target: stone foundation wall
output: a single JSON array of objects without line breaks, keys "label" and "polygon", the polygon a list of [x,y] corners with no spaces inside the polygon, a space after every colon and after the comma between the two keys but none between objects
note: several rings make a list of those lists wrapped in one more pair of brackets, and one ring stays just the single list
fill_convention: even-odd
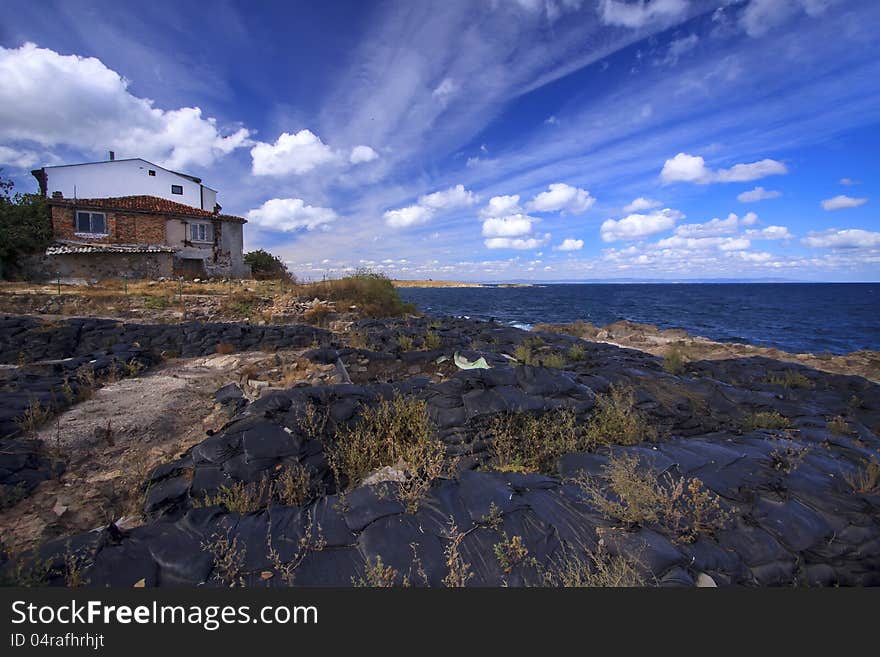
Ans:
[{"label": "stone foundation wall", "polygon": [[0,363],[15,363],[67,358],[91,353],[120,344],[137,344],[145,350],[171,353],[186,357],[196,357],[215,353],[218,343],[232,344],[236,351],[253,350],[263,348],[304,348],[314,344],[329,344],[330,332],[305,325],[271,325],[261,326],[248,324],[188,322],[183,324],[134,324],[105,319],[74,318],[53,322],[49,322],[26,316],[0,316]]},{"label": "stone foundation wall", "polygon": [[152,279],[163,277],[171,277],[173,273],[172,253],[91,253],[89,254],[70,254],[46,256],[45,263],[50,279],[55,277],[94,280],[122,277]]}]

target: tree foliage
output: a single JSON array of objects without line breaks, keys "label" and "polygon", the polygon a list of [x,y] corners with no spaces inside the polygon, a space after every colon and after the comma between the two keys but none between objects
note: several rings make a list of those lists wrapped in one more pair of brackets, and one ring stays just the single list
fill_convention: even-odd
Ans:
[{"label": "tree foliage", "polygon": [[20,257],[43,250],[52,240],[52,229],[49,209],[45,199],[39,194],[24,194],[14,192],[14,183],[0,178],[0,271],[5,271],[14,266]]},{"label": "tree foliage", "polygon": [[249,252],[244,255],[244,263],[250,265],[254,278],[261,280],[272,279],[280,279],[293,281],[294,277],[280,258],[262,249]]}]

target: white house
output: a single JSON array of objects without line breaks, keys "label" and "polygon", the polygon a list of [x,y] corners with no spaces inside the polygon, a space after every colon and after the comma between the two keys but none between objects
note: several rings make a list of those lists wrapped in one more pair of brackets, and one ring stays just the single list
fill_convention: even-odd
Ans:
[{"label": "white house", "polygon": [[210,212],[219,211],[217,200],[217,191],[202,184],[201,178],[169,170],[140,158],[116,160],[110,151],[110,161],[44,167],[31,171],[39,183],[42,194],[47,197],[74,199],[112,198],[144,195],[162,198]]}]

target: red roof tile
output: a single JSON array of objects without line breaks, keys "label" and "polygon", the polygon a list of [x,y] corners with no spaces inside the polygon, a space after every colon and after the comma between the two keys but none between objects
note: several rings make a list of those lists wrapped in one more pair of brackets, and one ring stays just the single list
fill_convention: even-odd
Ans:
[{"label": "red roof tile", "polygon": [[64,205],[78,208],[91,209],[116,210],[165,214],[190,217],[218,219],[246,223],[246,219],[231,215],[218,214],[158,197],[141,195],[120,197],[85,199],[61,199],[53,198],[47,199],[50,205]]}]

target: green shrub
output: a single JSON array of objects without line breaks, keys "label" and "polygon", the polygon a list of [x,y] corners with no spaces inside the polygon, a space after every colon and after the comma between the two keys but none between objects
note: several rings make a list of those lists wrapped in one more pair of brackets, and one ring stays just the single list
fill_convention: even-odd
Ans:
[{"label": "green shrub", "polygon": [[568,409],[560,409],[538,416],[528,413],[503,413],[493,417],[489,427],[489,434],[491,438],[491,451],[495,468],[502,471],[554,473],[557,459],[564,454],[582,450],[585,446],[583,433],[578,427],[575,414]]},{"label": "green shrub", "polygon": [[244,254],[244,262],[250,266],[254,278],[258,280],[282,280],[294,282],[295,278],[289,271],[287,267],[281,259],[264,250],[260,249]]},{"label": "green shrub", "polygon": [[587,424],[585,437],[587,445],[591,447],[613,444],[631,445],[657,438],[657,430],[649,425],[643,415],[635,408],[634,393],[631,388],[620,386],[612,386],[608,394],[599,394],[596,398],[596,407]]}]

